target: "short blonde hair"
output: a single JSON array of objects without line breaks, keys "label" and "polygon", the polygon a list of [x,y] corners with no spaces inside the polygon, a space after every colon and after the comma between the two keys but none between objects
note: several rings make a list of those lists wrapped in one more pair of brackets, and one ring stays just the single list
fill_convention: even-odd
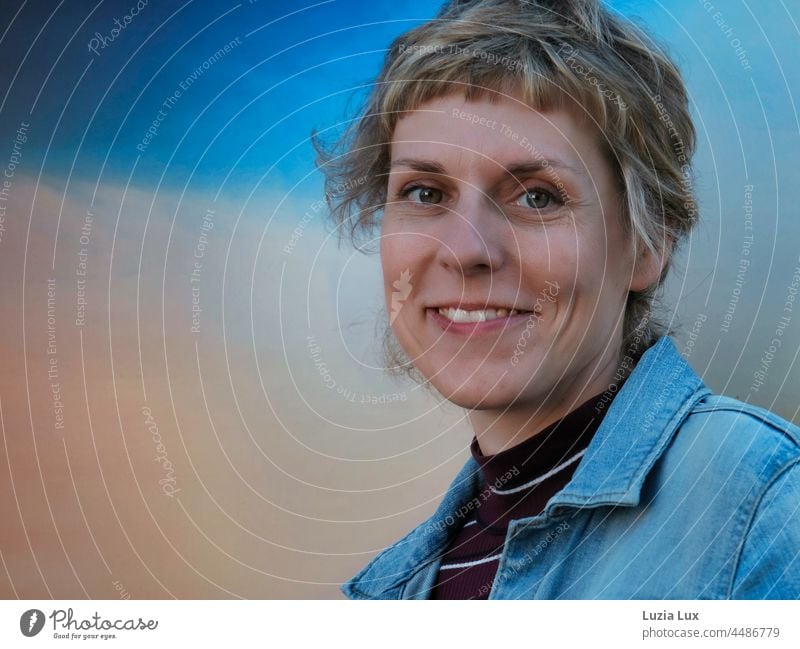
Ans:
[{"label": "short blonde hair", "polygon": [[667,330],[652,314],[655,295],[668,273],[674,249],[698,219],[692,184],[691,158],[695,148],[695,131],[689,112],[687,93],[679,71],[661,46],[657,45],[644,31],[595,0],[452,0],[443,7],[436,18],[407,32],[392,43],[362,113],[340,140],[327,150],[314,136],[319,165],[326,177],[326,198],[339,232],[356,242],[360,234],[372,235],[385,202],[392,135],[398,119],[428,101],[455,92],[463,92],[467,100],[519,93],[530,108],[540,111],[579,106],[603,134],[606,152],[616,175],[624,205],[623,224],[638,254],[643,247],[666,262],[657,282],[644,291],[628,293],[623,326],[623,349],[637,356]]}]

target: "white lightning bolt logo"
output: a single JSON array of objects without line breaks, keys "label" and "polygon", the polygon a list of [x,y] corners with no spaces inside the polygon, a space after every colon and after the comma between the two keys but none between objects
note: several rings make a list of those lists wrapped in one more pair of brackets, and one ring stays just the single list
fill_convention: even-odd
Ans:
[{"label": "white lightning bolt logo", "polygon": [[412,274],[409,269],[405,269],[401,274],[400,279],[394,281],[392,285],[396,290],[391,293],[391,304],[390,325],[392,324],[399,313],[404,301],[407,299],[411,292],[412,288],[410,281]]},{"label": "white lightning bolt logo", "polygon": [[29,622],[29,633],[33,628],[37,621],[38,617],[36,611],[32,611]]}]

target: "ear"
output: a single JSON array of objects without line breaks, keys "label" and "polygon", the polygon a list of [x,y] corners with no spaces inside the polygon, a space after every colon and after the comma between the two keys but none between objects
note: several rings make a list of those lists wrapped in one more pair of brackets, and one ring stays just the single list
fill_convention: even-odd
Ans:
[{"label": "ear", "polygon": [[641,243],[638,247],[640,248],[635,261],[629,290],[639,292],[643,291],[657,283],[663,270],[671,256],[673,248],[673,239],[667,236],[662,242],[662,246],[658,252],[654,253]]}]

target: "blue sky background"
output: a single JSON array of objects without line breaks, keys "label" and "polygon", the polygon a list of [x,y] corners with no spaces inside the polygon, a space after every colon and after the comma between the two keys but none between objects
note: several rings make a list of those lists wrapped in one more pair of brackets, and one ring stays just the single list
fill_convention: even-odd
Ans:
[{"label": "blue sky background", "polygon": [[[81,12],[63,3],[50,14],[50,2],[28,3],[19,10],[7,1],[3,19],[14,18],[0,45],[0,73],[11,82],[0,105],[2,140],[8,142],[22,119],[32,123],[25,168],[55,180],[70,174],[90,182],[126,182],[139,156],[132,183],[145,186],[163,177],[164,186],[183,187],[188,180],[205,188],[218,188],[230,171],[229,184],[251,187],[269,169],[265,184],[290,188],[312,169],[313,154],[307,138],[312,127],[327,129],[350,117],[361,96],[358,87],[368,83],[378,70],[384,49],[393,37],[435,14],[440,2],[427,0],[373,1],[335,0],[321,3],[150,2],[108,46],[94,54],[86,48],[96,32],[109,37],[115,18],[122,20],[134,5],[131,1],[105,2]],[[780,145],[796,145],[780,135],[797,132],[798,70],[796,52],[800,6],[797,2],[721,2],[723,17],[746,48],[753,70],[744,72],[721,29],[697,0],[658,2],[617,0],[610,5],[645,24],[670,48],[690,81],[701,135],[700,171],[707,177],[744,174],[748,157],[767,151],[763,136],[767,127],[773,133],[777,159],[789,154]],[[201,75],[168,113],[144,154],[135,150],[164,102],[190,74],[219,48],[239,36],[242,44]]]}]

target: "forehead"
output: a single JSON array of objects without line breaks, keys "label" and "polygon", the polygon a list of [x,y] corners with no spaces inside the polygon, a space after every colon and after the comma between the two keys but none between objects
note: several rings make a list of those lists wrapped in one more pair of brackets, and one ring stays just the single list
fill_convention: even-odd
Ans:
[{"label": "forehead", "polygon": [[578,172],[602,163],[598,143],[598,132],[589,118],[573,109],[555,108],[545,111],[538,111],[526,105],[518,97],[504,96],[485,97],[468,101],[462,94],[451,94],[428,101],[400,118],[393,132],[392,145],[392,159],[404,158],[408,155],[465,159],[469,157],[489,158],[502,162],[527,158],[533,161],[547,160]]}]

